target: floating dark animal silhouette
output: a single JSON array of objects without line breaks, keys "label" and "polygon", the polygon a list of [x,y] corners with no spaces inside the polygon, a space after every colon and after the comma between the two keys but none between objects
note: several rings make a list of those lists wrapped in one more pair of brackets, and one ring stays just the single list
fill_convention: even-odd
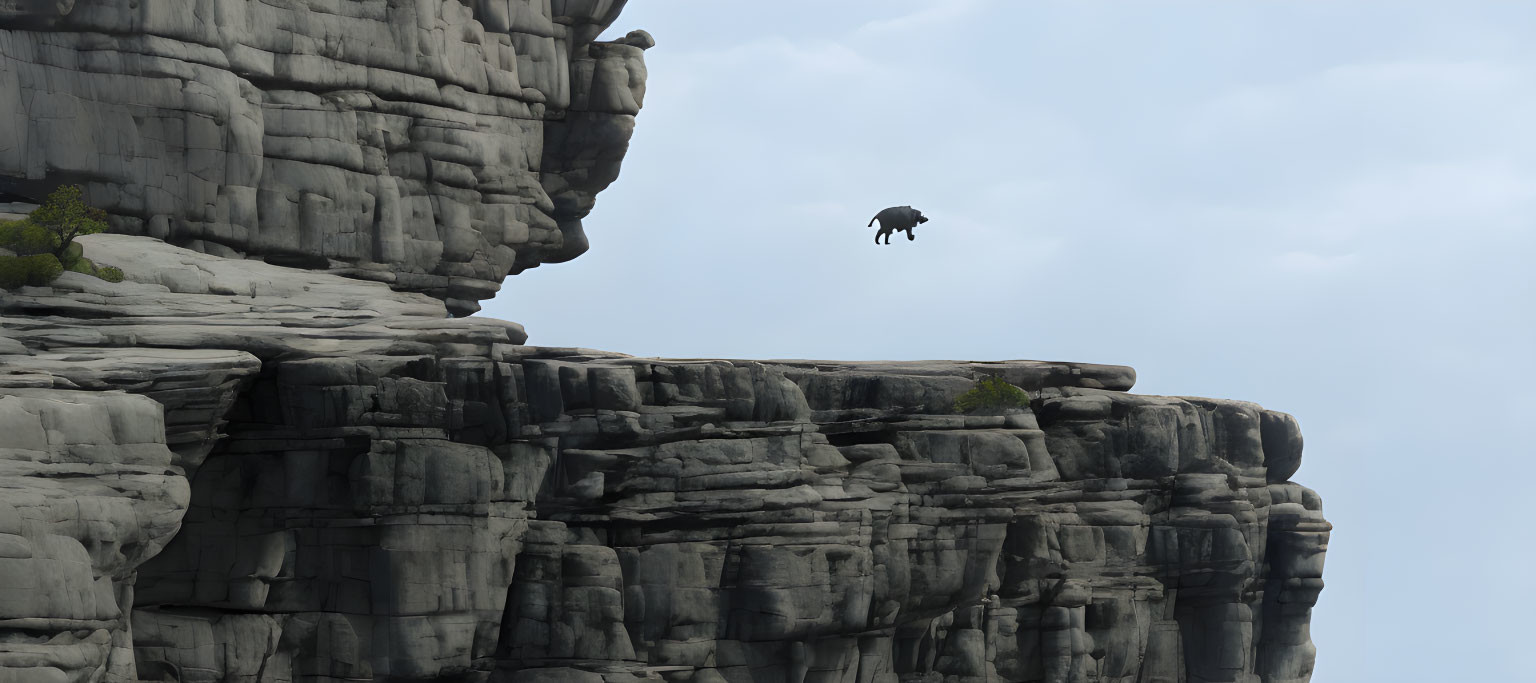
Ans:
[{"label": "floating dark animal silhouette", "polygon": [[881,225],[875,236],[875,244],[881,244],[881,236],[885,238],[884,244],[889,244],[892,233],[899,231],[905,231],[909,240],[916,240],[912,229],[917,225],[927,222],[928,218],[923,216],[921,212],[909,206],[899,206],[886,208],[877,213],[871,220],[867,227],[872,226],[877,219]]}]

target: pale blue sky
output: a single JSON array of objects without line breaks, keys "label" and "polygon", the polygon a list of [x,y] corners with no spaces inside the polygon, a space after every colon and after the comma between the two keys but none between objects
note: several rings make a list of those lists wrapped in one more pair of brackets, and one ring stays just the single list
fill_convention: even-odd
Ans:
[{"label": "pale blue sky", "polygon": [[[1048,359],[1130,364],[1139,370],[1138,392],[1240,398],[1297,415],[1308,443],[1297,481],[1319,490],[1335,530],[1313,632],[1320,653],[1314,683],[1536,681],[1527,652],[1536,633],[1536,525],[1526,504],[1536,465],[1531,443],[1536,241],[1536,4],[1463,2],[1066,2],[865,0],[745,2],[658,0],[630,3],[613,34],[644,27],[655,35],[646,105],[619,182],[600,196],[586,227],[594,247],[581,259],[512,277],[484,314],[525,323],[534,344],[589,346],[639,355],[869,359]],[[876,247],[867,221],[882,207],[909,203],[931,216],[916,240]]]}]

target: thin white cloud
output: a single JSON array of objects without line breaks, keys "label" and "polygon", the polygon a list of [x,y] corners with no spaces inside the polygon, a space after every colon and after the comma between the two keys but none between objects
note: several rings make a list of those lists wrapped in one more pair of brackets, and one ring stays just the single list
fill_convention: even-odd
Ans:
[{"label": "thin white cloud", "polygon": [[1363,177],[1340,189],[1340,203],[1363,213],[1369,211],[1375,218],[1376,227],[1398,225],[1418,219],[1461,220],[1468,222],[1467,231],[1481,228],[1500,229],[1501,223],[1484,219],[1520,214],[1519,209],[1536,201],[1536,169],[1526,169],[1500,162],[1466,162],[1462,163],[1406,165]]},{"label": "thin white cloud", "polygon": [[1351,100],[1385,93],[1395,97],[1436,97],[1455,92],[1480,96],[1492,93],[1508,93],[1510,88],[1530,88],[1536,75],[1504,63],[1471,61],[1392,61],[1335,65],[1296,79],[1278,82],[1246,84],[1221,93],[1212,99],[1207,106],[1213,116],[1293,115],[1299,112],[1299,107],[1314,105],[1341,96]]},{"label": "thin white cloud", "polygon": [[1355,263],[1357,259],[1356,254],[1320,254],[1308,251],[1290,251],[1274,256],[1273,263],[1279,268],[1289,271],[1313,272],[1332,271],[1339,270]]},{"label": "thin white cloud", "polygon": [[798,72],[843,76],[867,73],[882,69],[879,64],[863,55],[859,50],[837,41],[819,40],[796,41],[778,35],[743,43],[719,50],[697,50],[680,53],[678,58],[681,62],[678,66],[688,72],[703,71],[707,73],[723,69],[746,69],[745,77],[786,70]]},{"label": "thin white cloud", "polygon": [[1449,89],[1468,91],[1481,91],[1511,87],[1522,82],[1529,83],[1531,75],[1504,63],[1487,61],[1387,61],[1381,62],[1348,64],[1332,67],[1321,73],[1320,81],[1338,89],[1352,89],[1364,87],[1384,87],[1395,88],[1406,86],[1442,91]]},{"label": "thin white cloud", "polygon": [[984,0],[936,0],[920,10],[907,14],[891,18],[873,20],[864,24],[854,31],[854,35],[861,37],[890,36],[946,28],[950,23],[964,19],[969,19],[988,3]]},{"label": "thin white cloud", "polygon": [[1219,139],[1230,144],[1232,137],[1247,137],[1255,143],[1290,141],[1335,145],[1344,149],[1371,140],[1399,140],[1416,147],[1461,146],[1498,141],[1502,129],[1524,124],[1536,111],[1536,70],[1492,61],[1390,61],[1337,65],[1285,81],[1239,85],[1219,93],[1191,111],[1180,137],[1188,143]]},{"label": "thin white cloud", "polygon": [[1298,237],[1326,243],[1345,243],[1365,239],[1422,240],[1451,231],[1465,239],[1477,234],[1504,234],[1529,226],[1523,218],[1536,211],[1536,169],[1527,169],[1500,162],[1467,162],[1461,163],[1405,165],[1382,168],[1347,179],[1334,187],[1321,188],[1321,194],[1295,198],[1289,209],[1254,208],[1270,217],[1264,222]]},{"label": "thin white cloud", "polygon": [[839,219],[846,218],[853,214],[853,210],[845,202],[835,201],[816,201],[790,204],[785,207],[786,212],[796,215],[821,219]]}]

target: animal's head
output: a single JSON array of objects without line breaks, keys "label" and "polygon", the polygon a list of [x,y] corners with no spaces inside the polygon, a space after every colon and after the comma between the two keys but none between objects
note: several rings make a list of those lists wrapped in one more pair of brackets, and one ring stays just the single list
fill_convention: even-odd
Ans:
[{"label": "animal's head", "polygon": [[915,219],[918,224],[926,223],[929,219],[920,212],[916,212],[916,216]]}]

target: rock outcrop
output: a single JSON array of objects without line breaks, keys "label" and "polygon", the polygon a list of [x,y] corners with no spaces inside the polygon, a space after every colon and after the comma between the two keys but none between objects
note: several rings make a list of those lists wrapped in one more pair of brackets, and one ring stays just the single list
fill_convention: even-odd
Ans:
[{"label": "rock outcrop", "polygon": [[[1301,432],[1292,417],[1239,401],[1133,395],[1129,367],[1035,361],[878,363],[637,358],[587,349],[534,347],[518,324],[466,316],[512,272],[575,257],[587,247],[580,221],[616,175],[644,94],[646,33],[596,43],[623,6],[622,0],[137,0],[0,0],[0,212],[73,181],[110,214],[114,233],[80,237],[86,257],[122,268],[120,284],[68,271],[49,286],[0,290],[0,683],[358,683],[362,682],[665,683],[1305,683],[1314,661],[1307,623],[1318,594],[1329,529],[1316,494],[1290,481],[1301,460]],[[1028,392],[1029,404],[984,415],[956,414],[955,398],[990,377]]]},{"label": "rock outcrop", "polygon": [[0,201],[41,198],[60,183],[80,183],[92,204],[110,211],[114,231],[152,236],[197,251],[342,273],[437,297],[457,316],[475,311],[510,272],[573,258],[588,247],[581,220],[593,207],[594,196],[616,178],[644,93],[643,50],[654,44],[643,31],[614,42],[593,42],[618,16],[623,0],[377,0],[369,2],[220,0],[19,0],[0,3]]},{"label": "rock outcrop", "polygon": [[[1027,361],[874,363],[652,359],[589,350],[529,347],[519,326],[481,318],[449,319],[441,301],[370,282],[182,250],[142,236],[83,237],[88,257],[122,265],[128,280],[115,285],[68,272],[50,288],[23,288],[0,298],[0,577],[0,681],[467,681],[872,682],[923,681],[1303,682],[1314,655],[1306,626],[1319,590],[1328,528],[1317,495],[1291,481],[1303,444],[1294,419],[1246,402],[1132,395],[1129,367]],[[1030,407],[993,415],[954,415],[953,400],[982,377],[999,377],[1031,394]]]}]

